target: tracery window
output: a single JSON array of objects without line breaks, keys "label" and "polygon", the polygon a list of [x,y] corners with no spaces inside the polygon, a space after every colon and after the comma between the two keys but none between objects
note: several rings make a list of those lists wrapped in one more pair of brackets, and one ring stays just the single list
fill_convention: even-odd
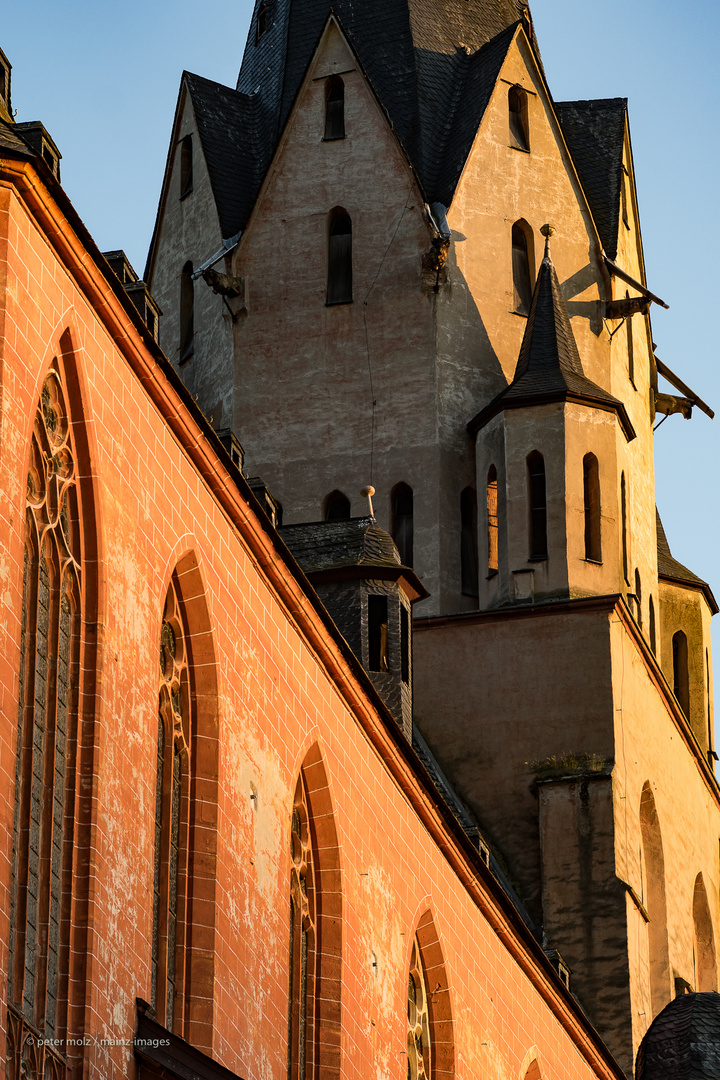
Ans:
[{"label": "tracery window", "polygon": [[311,838],[307,791],[301,774],[296,789],[293,804],[291,831],[290,913],[290,964],[288,1080],[303,1080],[312,1074],[315,981],[316,977],[316,908],[315,865]]},{"label": "tracery window", "polygon": [[163,616],[160,645],[160,684],[159,688],[153,920],[152,977],[152,1003],[159,1021],[170,1031],[178,1031],[177,1020],[185,988],[183,984],[186,933],[185,912],[188,900],[189,842],[189,793],[191,758],[191,710],[185,630],[176,585],[173,580],[168,591]]},{"label": "tracery window", "polygon": [[408,1080],[427,1080],[431,1077],[432,1057],[428,1000],[425,977],[422,965],[417,938],[413,943],[408,980],[408,1019],[407,1040]]},{"label": "tracery window", "polygon": [[26,496],[26,536],[24,560],[12,882],[8,1036],[9,1075],[15,1080],[27,1075],[63,1076],[65,1058],[28,1035],[39,1032],[56,1047],[66,1047],[68,1012],[73,849],[76,838],[75,811],[81,671],[80,662],[83,602],[83,521],[78,462],[66,388],[56,360],[44,382],[34,424]]}]

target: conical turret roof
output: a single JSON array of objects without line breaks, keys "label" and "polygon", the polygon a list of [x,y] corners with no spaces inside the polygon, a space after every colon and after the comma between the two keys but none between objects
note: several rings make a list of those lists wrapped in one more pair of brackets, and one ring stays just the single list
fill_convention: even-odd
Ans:
[{"label": "conical turret roof", "polygon": [[635,438],[635,433],[622,402],[596,384],[585,375],[554,265],[547,245],[535,287],[526,328],[513,381],[467,426],[474,432],[480,429],[497,413],[508,408],[528,407],[558,401],[572,400],[608,411],[615,411],[628,439]]}]

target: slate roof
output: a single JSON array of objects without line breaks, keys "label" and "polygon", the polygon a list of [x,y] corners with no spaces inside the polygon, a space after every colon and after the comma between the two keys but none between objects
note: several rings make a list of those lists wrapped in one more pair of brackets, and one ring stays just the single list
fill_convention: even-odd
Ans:
[{"label": "slate roof", "polygon": [[501,410],[565,400],[580,400],[617,413],[628,438],[633,438],[635,433],[622,403],[585,376],[555,269],[547,248],[534,289],[530,311],[513,381],[467,426],[474,432],[478,430]]},{"label": "slate roof", "polygon": [[636,1063],[636,1080],[713,1080],[720,1078],[720,993],[710,992],[685,994],[675,998],[663,1009],[651,1024],[639,1048]]},{"label": "slate roof", "polygon": [[657,549],[658,571],[659,577],[701,589],[705,594],[712,612],[716,614],[719,610],[710,586],[672,556],[669,544],[659,513],[656,509]]},{"label": "slate roof", "polygon": [[327,570],[358,566],[398,568],[402,566],[399,553],[390,535],[378,527],[371,517],[286,525],[280,531],[283,540],[306,574]]},{"label": "slate roof", "polygon": [[623,153],[627,107],[627,98],[614,98],[555,103],[555,109],[601,239],[606,254],[614,260],[617,254]]},{"label": "slate roof", "polygon": [[16,133],[14,123],[9,123],[0,117],[0,149],[5,149],[21,153],[30,157],[38,158],[40,156]]},{"label": "slate roof", "polygon": [[257,154],[253,152],[260,138],[259,100],[197,75],[185,72],[183,76],[191,98],[218,212],[223,238],[230,238],[238,232],[248,218],[262,181]]}]

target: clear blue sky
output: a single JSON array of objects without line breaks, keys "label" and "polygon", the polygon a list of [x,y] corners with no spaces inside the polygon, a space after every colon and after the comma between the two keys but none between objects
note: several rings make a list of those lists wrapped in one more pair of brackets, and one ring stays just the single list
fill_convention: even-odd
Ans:
[{"label": "clear blue sky", "polygon": [[[651,309],[658,355],[720,413],[720,367],[717,354],[717,273],[712,269],[720,247],[717,181],[720,98],[720,4],[688,0],[607,0],[594,4],[572,0],[536,0],[531,6],[548,79],[555,99],[628,96],[649,288],[669,302],[670,310]],[[218,0],[207,6],[184,0],[34,0],[4,0],[0,44],[13,66],[13,104],[19,120],[42,120],[61,150],[63,184],[101,249],[124,248],[138,271],[142,272],[154,220],[180,75],[184,68],[233,86],[237,77],[252,6],[250,0]],[[656,435],[657,499],[675,557],[711,582],[720,601],[720,570],[716,569],[720,511],[717,474],[720,457],[720,424],[697,412],[689,423],[677,416],[667,419]],[[715,655],[720,657],[720,630],[718,626]]]}]

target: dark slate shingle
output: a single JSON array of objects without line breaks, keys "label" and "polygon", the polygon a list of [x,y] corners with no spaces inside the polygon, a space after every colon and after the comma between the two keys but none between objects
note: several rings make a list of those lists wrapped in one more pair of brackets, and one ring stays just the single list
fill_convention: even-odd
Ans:
[{"label": "dark slate shingle", "polygon": [[378,527],[371,517],[286,525],[280,531],[283,540],[305,573],[309,574],[321,571],[358,566],[397,568],[402,565],[398,551],[390,535]]},{"label": "dark slate shingle", "polygon": [[627,107],[627,98],[615,98],[555,103],[555,108],[565,137],[606,253],[613,260],[617,254],[622,174],[622,163]]},{"label": "dark slate shingle", "polygon": [[685,994],[675,998],[660,1012],[650,1026],[639,1048],[636,1063],[636,1080],[716,1080],[720,1075],[720,994],[712,991]]}]

